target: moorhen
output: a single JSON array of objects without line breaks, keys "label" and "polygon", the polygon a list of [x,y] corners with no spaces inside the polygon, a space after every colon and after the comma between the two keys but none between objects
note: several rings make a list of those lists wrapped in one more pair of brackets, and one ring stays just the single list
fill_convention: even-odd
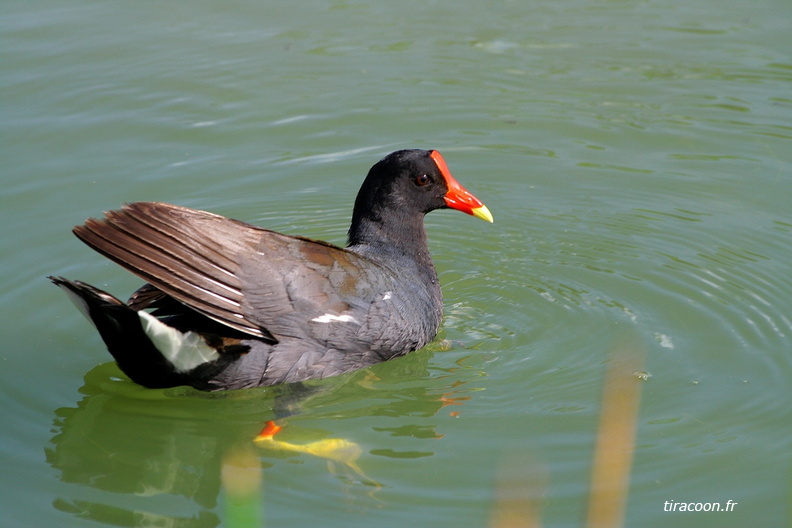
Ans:
[{"label": "moorhen", "polygon": [[86,283],[49,276],[94,324],[121,370],[138,384],[152,388],[188,385],[201,390],[222,390],[264,386],[333,376],[397,357],[420,348],[435,337],[442,317],[442,299],[437,275],[429,254],[423,216],[434,209],[453,208],[492,222],[490,211],[452,177],[442,156],[435,150],[403,150],[391,153],[371,168],[356,198],[346,249],[312,239],[285,235],[210,213],[157,202],[136,202],[75,227],[73,233],[86,244],[147,281],[126,303]]}]

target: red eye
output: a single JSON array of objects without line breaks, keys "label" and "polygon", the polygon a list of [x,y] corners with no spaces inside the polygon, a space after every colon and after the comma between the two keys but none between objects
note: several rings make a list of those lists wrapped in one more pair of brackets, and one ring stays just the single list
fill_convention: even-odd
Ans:
[{"label": "red eye", "polygon": [[425,174],[424,174],[417,176],[415,181],[416,185],[420,186],[424,186],[430,182],[430,178]]}]

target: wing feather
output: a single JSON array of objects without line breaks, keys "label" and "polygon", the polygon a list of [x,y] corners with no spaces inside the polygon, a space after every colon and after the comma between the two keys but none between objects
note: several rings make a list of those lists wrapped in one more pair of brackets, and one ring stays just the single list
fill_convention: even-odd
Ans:
[{"label": "wing feather", "polygon": [[84,225],[75,227],[74,232],[83,242],[184,304],[223,324],[253,336],[271,339],[281,336],[304,337],[309,321],[319,316],[350,310],[368,310],[368,302],[362,298],[368,296],[383,276],[374,270],[380,266],[347,250],[322,242],[284,235],[210,213],[157,202],[136,202],[106,213],[104,219],[89,219]]},{"label": "wing feather", "polygon": [[235,222],[233,230],[223,226],[228,220],[216,215],[156,202],[131,203],[118,210],[107,212],[104,220],[90,219],[84,225],[73,228],[75,235],[94,249],[188,306],[226,325],[254,336],[273,338],[256,324],[246,320],[241,308],[242,293],[239,282],[234,273],[235,264],[232,259],[221,254],[219,241],[231,235],[232,246],[244,243],[245,228]]}]

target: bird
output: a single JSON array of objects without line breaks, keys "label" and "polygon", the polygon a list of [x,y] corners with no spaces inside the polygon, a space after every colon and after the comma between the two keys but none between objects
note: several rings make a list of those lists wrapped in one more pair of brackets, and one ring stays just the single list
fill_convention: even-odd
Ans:
[{"label": "bird", "polygon": [[233,390],[326,378],[384,362],[422,348],[436,337],[442,318],[442,297],[438,277],[429,252],[423,216],[433,210],[451,208],[493,223],[489,209],[454,178],[438,150],[409,149],[392,152],[372,166],[355,199],[346,248],[301,236],[290,236],[208,212],[160,202],[134,202],[104,213],[104,219],[90,218],[72,232],[88,246],[146,281],[126,302],[85,282],[49,275],[96,328],[118,366],[133,382],[152,389],[187,385],[202,391]]}]

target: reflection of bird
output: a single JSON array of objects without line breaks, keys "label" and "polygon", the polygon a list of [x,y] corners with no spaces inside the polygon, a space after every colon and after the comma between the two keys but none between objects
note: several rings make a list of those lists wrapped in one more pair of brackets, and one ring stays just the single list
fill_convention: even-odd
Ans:
[{"label": "reflection of bird", "polygon": [[120,368],[137,383],[149,387],[188,385],[205,390],[235,389],[327,377],[388,360],[425,346],[436,334],[442,315],[441,291],[429,253],[422,217],[432,210],[451,207],[492,222],[488,209],[453,178],[438,151],[407,150],[391,153],[372,167],[360,190],[355,203],[347,249],[300,237],[287,236],[209,213],[161,203],[133,203],[75,228],[74,233],[91,247],[148,281],[125,303],[85,283],[52,277],[54,283],[64,289],[95,325]]}]

